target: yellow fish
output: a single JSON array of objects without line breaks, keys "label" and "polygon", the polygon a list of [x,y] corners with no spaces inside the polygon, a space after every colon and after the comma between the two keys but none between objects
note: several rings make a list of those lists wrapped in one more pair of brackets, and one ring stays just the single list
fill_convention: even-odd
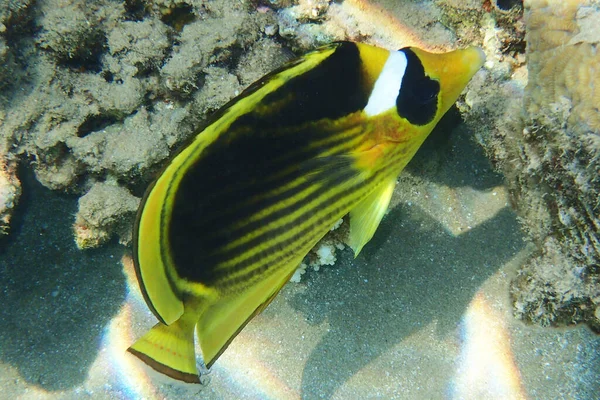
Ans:
[{"label": "yellow fish", "polygon": [[374,234],[388,206],[397,177],[443,115],[452,105],[484,60],[483,52],[475,47],[436,55],[416,48],[391,51],[359,43],[337,42],[309,53],[262,78],[221,109],[202,131],[172,158],[156,181],[149,188],[140,207],[134,232],[134,257],[137,275],[146,302],[160,322],[127,350],[156,370],[178,380],[199,383],[194,342],[194,330],[207,368],[212,365],[246,324],[269,303],[289,279],[304,257],[341,217],[350,213],[350,244],[356,256]]}]

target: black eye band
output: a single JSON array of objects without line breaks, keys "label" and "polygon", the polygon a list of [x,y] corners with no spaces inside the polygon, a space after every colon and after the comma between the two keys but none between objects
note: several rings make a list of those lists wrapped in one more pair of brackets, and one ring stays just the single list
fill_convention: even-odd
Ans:
[{"label": "black eye band", "polygon": [[405,55],[407,59],[407,65],[396,102],[398,114],[414,125],[425,125],[433,120],[437,111],[437,103],[440,86],[438,82],[426,76],[423,65],[415,53],[409,48],[400,49]]}]

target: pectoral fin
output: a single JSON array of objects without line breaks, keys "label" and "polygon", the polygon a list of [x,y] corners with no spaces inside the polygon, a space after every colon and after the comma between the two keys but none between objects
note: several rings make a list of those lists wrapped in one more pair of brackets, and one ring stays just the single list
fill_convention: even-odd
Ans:
[{"label": "pectoral fin", "polygon": [[365,244],[371,239],[380,223],[388,207],[396,182],[395,177],[384,182],[354,208],[350,212],[350,226],[349,245],[353,250],[356,258]]}]

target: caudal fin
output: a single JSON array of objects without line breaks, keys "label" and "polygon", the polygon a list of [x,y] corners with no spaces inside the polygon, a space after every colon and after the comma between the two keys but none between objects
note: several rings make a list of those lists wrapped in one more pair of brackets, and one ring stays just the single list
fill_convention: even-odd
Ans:
[{"label": "caudal fin", "polygon": [[194,344],[194,328],[193,324],[187,323],[182,318],[170,325],[159,323],[156,325],[127,350],[155,370],[172,378],[189,383],[200,383],[196,362]]}]

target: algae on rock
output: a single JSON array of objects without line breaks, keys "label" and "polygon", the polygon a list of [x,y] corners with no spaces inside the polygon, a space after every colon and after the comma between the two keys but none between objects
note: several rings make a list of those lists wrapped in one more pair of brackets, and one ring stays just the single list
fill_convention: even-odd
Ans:
[{"label": "algae on rock", "polygon": [[[600,143],[600,54],[598,50],[600,39],[597,29],[600,23],[600,1],[561,1],[531,0],[526,3],[529,82],[525,94],[525,127],[521,161],[530,172],[528,179],[519,178],[522,183],[520,191],[532,191],[539,202],[532,208],[523,204],[518,208],[523,210],[526,222],[540,246],[541,253],[527,265],[515,283],[513,293],[518,312],[526,319],[543,324],[566,324],[585,322],[600,332],[600,322],[597,311],[600,307]],[[550,223],[539,225],[536,211],[543,208]]]},{"label": "algae on rock", "polygon": [[493,119],[494,137],[486,143],[491,155],[506,178],[513,204],[523,223],[524,228],[537,247],[537,253],[522,267],[512,285],[512,294],[517,316],[542,326],[586,323],[598,332],[600,328],[600,115],[598,108],[600,101],[600,55],[597,50],[600,45],[600,3],[596,0],[525,0],[525,13],[527,52],[527,85],[523,90],[514,79],[500,87],[507,99],[497,110],[505,110]]},{"label": "algae on rock", "polygon": [[73,228],[75,232],[76,244],[81,249],[98,246],[109,240],[114,234],[118,235],[120,243],[126,244],[131,241],[131,226],[141,199],[132,195],[124,188],[119,186],[114,182],[96,182],[86,194],[79,198],[79,208]]},{"label": "algae on rock", "polygon": [[[115,2],[104,0],[90,4],[69,0],[44,0],[36,2],[3,1],[0,14],[0,84],[2,88],[0,124],[0,160],[8,185],[2,185],[0,218],[6,222],[19,193],[14,168],[18,159],[27,160],[41,183],[50,188],[82,194],[109,181],[122,190],[104,190],[101,198],[109,204],[129,198],[124,193],[142,194],[142,190],[172,151],[199,128],[209,112],[213,112],[243,89],[235,72],[243,69],[241,55],[261,39],[271,55],[284,51],[271,37],[264,37],[264,27],[275,23],[274,12],[258,13],[253,3],[228,0],[215,2],[187,1]],[[85,225],[95,238],[111,234],[117,224],[91,224]],[[87,220],[93,210],[86,209],[92,202],[82,201],[76,226],[82,219]],[[83,247],[101,244],[102,240],[88,240],[76,229],[76,240]],[[281,64],[284,58],[275,56],[262,67],[269,70]]]}]

